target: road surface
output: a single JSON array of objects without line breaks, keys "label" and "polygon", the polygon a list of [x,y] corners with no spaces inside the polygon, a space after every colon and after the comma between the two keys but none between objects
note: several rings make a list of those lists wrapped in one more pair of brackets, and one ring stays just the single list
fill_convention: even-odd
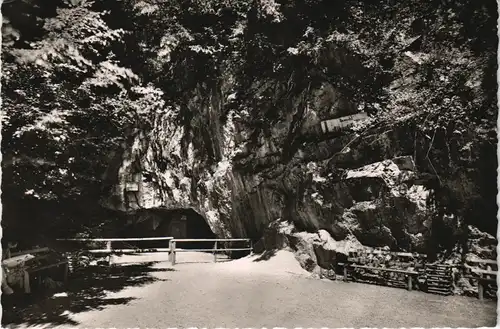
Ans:
[{"label": "road surface", "polygon": [[[314,279],[297,264],[291,253],[281,251],[269,260],[257,261],[249,258],[214,264],[212,255],[199,253],[178,253],[178,263],[172,269],[164,254],[152,254],[137,256],[126,256],[115,261],[123,263],[114,271],[92,275],[89,282],[75,280],[69,292],[54,295],[49,301],[21,311],[14,327],[27,327],[32,325],[61,328],[107,328],[232,327],[268,327],[462,327],[496,326],[496,303],[491,301],[480,301],[474,298],[453,296],[447,297],[406,290],[371,285]],[[151,264],[136,264],[150,261],[161,261]]]}]

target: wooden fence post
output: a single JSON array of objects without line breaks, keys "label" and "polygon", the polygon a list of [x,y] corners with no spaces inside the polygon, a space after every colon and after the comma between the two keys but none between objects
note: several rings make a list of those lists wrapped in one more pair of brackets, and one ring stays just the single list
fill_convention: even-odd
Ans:
[{"label": "wooden fence post", "polygon": [[484,296],[484,283],[481,279],[483,278],[483,274],[481,273],[479,278],[478,281],[478,296],[480,300],[483,300]]},{"label": "wooden fence post", "polygon": [[170,240],[169,243],[169,261],[172,262],[174,249],[173,244],[173,240]]},{"label": "wooden fence post", "polygon": [[24,292],[28,294],[31,293],[30,278],[30,276],[28,272],[24,270],[23,273],[23,283],[22,283],[24,290]]},{"label": "wooden fence post", "polygon": [[408,291],[412,291],[412,276],[410,273],[408,276]]},{"label": "wooden fence post", "polygon": [[253,255],[253,244],[251,239],[250,242],[250,255]]},{"label": "wooden fence post", "polygon": [[68,262],[64,264],[64,268],[63,279],[64,284],[67,284],[68,280],[69,264],[69,262]]},{"label": "wooden fence post", "polygon": [[174,241],[173,240],[172,247],[173,245],[172,254],[171,265],[175,265],[176,261],[176,254],[175,250],[176,246],[176,242]]},{"label": "wooden fence post", "polygon": [[347,270],[347,264],[344,264],[343,268],[344,280],[346,282],[348,281]]},{"label": "wooden fence post", "polygon": [[107,241],[106,244],[106,249],[109,253],[108,257],[107,258],[108,266],[111,265],[112,261],[111,244],[112,242],[111,241]]},{"label": "wooden fence post", "polygon": [[215,241],[214,248],[214,254],[213,252],[214,256],[214,262],[217,262],[217,241]]}]

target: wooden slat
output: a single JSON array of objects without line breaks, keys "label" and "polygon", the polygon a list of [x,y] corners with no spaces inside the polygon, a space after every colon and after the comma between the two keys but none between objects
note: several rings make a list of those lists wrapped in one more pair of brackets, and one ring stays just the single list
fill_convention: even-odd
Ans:
[{"label": "wooden slat", "polygon": [[427,278],[426,281],[430,284],[451,284],[452,280],[443,280],[431,279]]},{"label": "wooden slat", "polygon": [[28,255],[21,255],[9,258],[2,261],[2,266],[7,266],[5,267],[11,268],[16,267],[27,262],[27,261],[31,260],[35,258],[36,257],[30,254],[26,254]]},{"label": "wooden slat", "polygon": [[450,284],[429,284],[428,282],[428,287],[429,289],[434,288],[444,289],[448,289],[452,288],[452,285]]},{"label": "wooden slat", "polygon": [[173,241],[178,242],[209,242],[232,241],[250,241],[250,239],[248,238],[235,238],[233,239],[172,239]]},{"label": "wooden slat", "polygon": [[65,261],[61,261],[56,263],[46,265],[41,267],[29,268],[25,269],[27,270],[27,272],[31,273],[39,271],[45,269],[59,266],[63,264],[67,264],[68,262],[66,259]]},{"label": "wooden slat", "polygon": [[427,272],[440,273],[448,273],[451,271],[447,270],[439,269],[429,268],[425,268],[426,273]]},{"label": "wooden slat", "polygon": [[395,252],[379,250],[374,250],[369,252],[365,253],[368,254],[390,255],[393,255],[403,257],[426,258],[426,255],[422,254],[418,254],[406,252]]},{"label": "wooden slat", "polygon": [[428,286],[428,290],[446,291],[449,291],[451,287],[452,286]]},{"label": "wooden slat", "polygon": [[213,249],[176,249],[175,252],[197,252],[216,251],[248,251],[252,249],[248,248],[233,248],[223,249],[221,248],[215,249],[211,248]]},{"label": "wooden slat", "polygon": [[216,250],[229,251],[250,251],[254,248],[247,247],[249,248],[220,248]]},{"label": "wooden slat", "polygon": [[395,279],[386,279],[385,281],[389,283],[405,284],[406,284],[405,279],[399,279],[401,280]]},{"label": "wooden slat", "polygon": [[428,276],[427,281],[436,282],[451,282],[451,278],[441,278],[443,277],[437,278],[431,278],[433,277],[429,278]]},{"label": "wooden slat", "polygon": [[210,252],[215,250],[212,248],[210,249],[176,249],[175,252]]},{"label": "wooden slat", "polygon": [[154,241],[167,240],[171,240],[175,238],[171,237],[147,237],[145,238],[91,238],[87,239],[85,238],[77,239],[79,238],[67,239],[57,239],[57,241],[109,241]]},{"label": "wooden slat", "polygon": [[441,275],[425,273],[425,276],[429,278],[439,278],[448,279],[452,276],[450,275]]},{"label": "wooden slat", "polygon": [[28,254],[34,254],[36,253],[47,252],[51,250],[47,247],[42,247],[44,248],[38,248],[24,251],[20,251],[11,253],[11,257]]},{"label": "wooden slat", "polygon": [[428,285],[428,289],[447,290],[446,291],[453,289],[451,285],[443,286],[432,286]]},{"label": "wooden slat", "polygon": [[373,270],[386,271],[391,272],[404,273],[408,274],[417,275],[418,273],[419,272],[411,271],[401,270],[385,268],[373,267],[369,266],[353,265],[349,265],[350,267],[357,268],[368,269]]},{"label": "wooden slat", "polygon": [[483,274],[494,275],[496,276],[497,275],[497,271],[491,271],[479,269],[471,269],[472,272]]},{"label": "wooden slat", "polygon": [[[149,249],[110,249],[112,250],[106,249],[101,249],[87,250],[84,252],[95,253],[111,253],[109,254],[118,253],[138,253],[161,252],[169,252],[172,250],[169,248],[153,248]],[[175,249],[175,252],[197,252],[214,251],[214,249]],[[218,248],[217,251],[247,251],[251,250],[251,248]]]},{"label": "wooden slat", "polygon": [[495,279],[489,278],[485,278],[469,276],[465,276],[465,278],[470,279],[486,282],[496,283],[498,281]]},{"label": "wooden slat", "polygon": [[149,249],[100,249],[86,250],[83,252],[98,253],[138,253],[159,252],[167,252],[171,249],[167,248],[153,248]]},{"label": "wooden slat", "polygon": [[452,292],[448,291],[444,292],[446,291],[434,291],[428,290],[428,293],[434,294],[447,296],[452,295]]},{"label": "wooden slat", "polygon": [[492,264],[497,265],[497,261],[491,260],[485,260],[479,259],[481,260],[468,260],[465,262],[471,263],[488,264]]},{"label": "wooden slat", "polygon": [[[379,262],[382,264],[385,264],[389,266],[394,265],[392,264],[402,267],[415,267],[415,263],[413,262],[402,262],[392,261],[394,260],[386,261],[384,260]],[[350,263],[356,264],[357,265],[361,265],[363,264],[359,258],[349,258],[346,260]],[[369,262],[364,262],[367,263]]]}]

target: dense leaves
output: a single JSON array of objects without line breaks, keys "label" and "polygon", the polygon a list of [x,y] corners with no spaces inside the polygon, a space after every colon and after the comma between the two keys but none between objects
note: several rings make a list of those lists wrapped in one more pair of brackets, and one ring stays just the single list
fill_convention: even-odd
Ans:
[{"label": "dense leaves", "polygon": [[[230,1],[88,0],[60,1],[20,0],[3,5],[4,23],[2,28],[3,186],[3,196],[12,206],[35,201],[72,202],[97,205],[102,192],[102,177],[113,154],[126,147],[127,137],[139,130],[155,132],[157,119],[163,115],[183,128],[183,154],[187,157],[187,147],[192,141],[196,159],[207,168],[221,160],[221,147],[215,139],[220,122],[224,123],[231,112],[250,133],[250,142],[256,144],[277,124],[294,116],[282,146],[283,162],[291,159],[301,141],[299,133],[316,91],[326,85],[334,88],[349,101],[348,111],[364,109],[377,114],[377,122],[389,125],[411,120],[419,133],[432,137],[437,129],[453,129],[471,139],[472,148],[482,148],[483,143],[495,144],[493,119],[496,115],[495,81],[496,7],[494,1],[430,1],[423,3],[415,0],[374,2],[354,0],[345,1],[305,0],[291,2],[279,0]],[[450,167],[443,166],[439,175],[463,176],[464,164],[456,163]],[[8,213],[4,215],[7,223],[22,219]],[[485,183],[479,195],[491,189]],[[442,147],[448,145],[444,136]]]},{"label": "dense leaves", "polygon": [[[12,35],[20,40],[29,39],[29,43],[4,43],[2,84],[3,106],[3,130],[2,149],[4,157],[3,168],[3,197],[6,202],[5,226],[15,223],[22,227],[26,218],[14,218],[18,212],[15,208],[23,208],[24,202],[45,201],[79,204],[85,209],[89,203],[97,204],[101,193],[102,175],[108,165],[110,154],[120,149],[127,131],[149,121],[150,112],[162,107],[157,97],[162,91],[141,84],[141,79],[130,69],[122,66],[113,52],[116,47],[123,47],[121,39],[125,32],[121,29],[111,29],[102,18],[104,14],[93,10],[91,2],[82,1],[76,7],[61,3],[47,16],[39,17],[40,11],[27,12],[36,21],[43,20],[41,37],[21,34],[23,30],[13,22],[5,27],[5,36]],[[11,3],[12,8],[4,8],[7,16],[11,11],[15,17],[17,3]],[[53,213],[62,212],[56,206]]]}]

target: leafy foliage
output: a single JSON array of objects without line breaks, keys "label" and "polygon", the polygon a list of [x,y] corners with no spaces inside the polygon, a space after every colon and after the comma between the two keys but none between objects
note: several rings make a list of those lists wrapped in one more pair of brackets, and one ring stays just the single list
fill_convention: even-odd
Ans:
[{"label": "leafy foliage", "polygon": [[[84,204],[98,203],[102,186],[102,178],[112,155],[126,145],[127,137],[140,130],[154,133],[161,116],[183,128],[182,144],[184,157],[191,142],[200,171],[221,161],[220,128],[230,114],[240,118],[242,129],[250,132],[250,144],[257,146],[264,136],[269,137],[274,125],[286,123],[290,127],[280,139],[283,161],[291,160],[301,142],[300,131],[316,91],[326,84],[337,89],[353,106],[377,114],[375,122],[387,125],[413,122],[420,133],[430,136],[438,129],[457,130],[480,149],[482,141],[495,144],[493,119],[496,115],[495,78],[495,4],[490,0],[421,3],[415,0],[370,2],[358,0],[334,1],[316,0],[284,1],[280,0],[228,1],[89,0],[47,2],[32,0],[4,4],[2,87],[3,104],[4,199],[14,203],[20,200],[88,200]],[[455,160],[451,167],[438,168],[439,175],[449,174],[451,180],[464,174],[465,165]],[[433,149],[430,156],[440,156]]]},{"label": "leafy foliage", "polygon": [[[133,129],[150,117],[149,111],[157,110],[148,105],[152,102],[158,105],[158,93],[161,99],[161,91],[143,86],[139,77],[130,69],[122,66],[112,51],[119,46],[124,31],[120,29],[111,29],[103,19],[103,13],[93,11],[92,2],[85,1],[75,6],[63,6],[56,8],[54,16],[43,17],[43,37],[22,45],[4,43],[2,84],[4,114],[2,148],[4,154],[3,173],[4,200],[32,200],[64,202],[79,201],[85,204],[99,201],[103,173],[108,166],[110,154],[121,148],[124,141],[124,131]],[[7,211],[5,225],[13,220]],[[7,30],[14,30],[13,26],[6,26]]]}]

